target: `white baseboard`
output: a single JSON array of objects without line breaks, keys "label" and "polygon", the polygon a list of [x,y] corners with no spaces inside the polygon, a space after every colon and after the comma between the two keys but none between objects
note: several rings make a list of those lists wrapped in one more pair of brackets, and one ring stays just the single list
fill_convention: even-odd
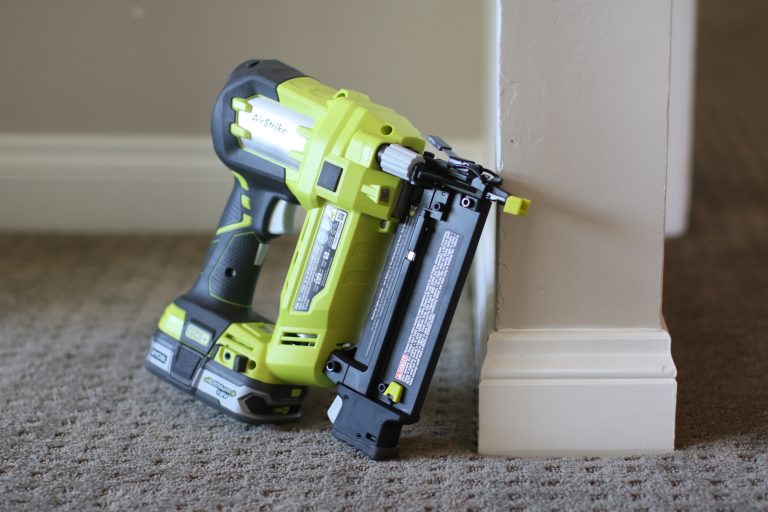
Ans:
[{"label": "white baseboard", "polygon": [[588,329],[546,330],[504,330],[491,333],[481,375],[479,398],[479,452],[486,454],[516,456],[596,456],[658,453],[673,451],[676,396],[676,370],[670,354],[670,338],[666,329],[651,330],[633,329]]},{"label": "white baseboard", "polygon": [[212,232],[232,186],[232,178],[215,155],[209,137],[177,137],[66,135],[15,135],[0,135],[0,230],[39,231],[116,232],[138,231],[151,232],[186,231]]},{"label": "white baseboard", "polygon": [[[0,230],[44,232],[213,232],[234,180],[215,154],[209,136],[68,135],[0,134]],[[471,140],[451,141],[460,154],[473,158],[485,154],[485,141]]]}]

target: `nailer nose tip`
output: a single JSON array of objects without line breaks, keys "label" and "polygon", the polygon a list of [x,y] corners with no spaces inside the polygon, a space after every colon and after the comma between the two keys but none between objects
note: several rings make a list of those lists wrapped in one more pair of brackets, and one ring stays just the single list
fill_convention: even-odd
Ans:
[{"label": "nailer nose tip", "polygon": [[509,196],[504,203],[503,212],[512,215],[523,216],[527,215],[531,202],[529,199],[516,196]]}]

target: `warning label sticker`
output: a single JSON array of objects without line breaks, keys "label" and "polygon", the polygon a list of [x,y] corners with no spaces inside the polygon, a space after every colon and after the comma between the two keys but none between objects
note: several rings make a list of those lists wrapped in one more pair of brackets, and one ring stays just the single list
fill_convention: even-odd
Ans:
[{"label": "warning label sticker", "polygon": [[348,213],[333,206],[327,205],[324,210],[320,225],[316,234],[308,263],[303,275],[293,310],[305,312],[309,310],[312,300],[325,286]]},{"label": "warning label sticker", "polygon": [[419,367],[426,345],[431,333],[436,317],[436,312],[445,283],[446,277],[450,274],[455,255],[460,239],[460,235],[451,231],[445,231],[432,268],[403,353],[401,357],[394,378],[408,385],[412,385]]},{"label": "warning label sticker", "polygon": [[406,246],[412,234],[414,222],[409,218],[406,223],[400,225],[390,248],[390,252],[384,265],[371,309],[368,321],[365,328],[366,330],[361,338],[363,342],[358,346],[358,354],[363,354],[363,361],[368,361],[376,344],[368,341],[375,338],[381,329],[386,308],[391,300],[397,300],[390,297],[406,251]]}]

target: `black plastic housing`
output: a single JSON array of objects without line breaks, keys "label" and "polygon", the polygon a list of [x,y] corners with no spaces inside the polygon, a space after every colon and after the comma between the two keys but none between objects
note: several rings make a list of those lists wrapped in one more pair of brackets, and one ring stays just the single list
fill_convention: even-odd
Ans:
[{"label": "black plastic housing", "polygon": [[[397,228],[360,340],[354,350],[333,352],[324,373],[338,385],[338,394],[342,401],[332,429],[333,435],[376,460],[397,456],[401,427],[418,421],[422,406],[470,267],[491,203],[484,195],[489,185],[478,177],[450,173],[444,161],[430,160],[432,169],[426,172],[440,177],[439,182],[430,180],[415,187],[412,213]],[[384,393],[392,381],[403,387],[403,393],[398,401]]]}]

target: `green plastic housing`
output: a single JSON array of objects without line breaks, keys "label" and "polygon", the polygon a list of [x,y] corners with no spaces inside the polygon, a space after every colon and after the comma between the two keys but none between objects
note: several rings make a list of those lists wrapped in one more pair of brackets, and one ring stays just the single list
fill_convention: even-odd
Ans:
[{"label": "green plastic housing", "polygon": [[[243,373],[249,377],[265,383],[304,385],[327,387],[331,385],[322,370],[331,352],[341,347],[354,344],[358,338],[397,219],[392,216],[402,185],[401,179],[380,170],[375,155],[382,144],[399,144],[423,153],[425,141],[409,121],[392,110],[371,102],[366,95],[345,89],[334,90],[307,76],[284,81],[277,89],[280,106],[289,108],[313,120],[312,126],[298,129],[306,141],[303,152],[294,152],[290,155],[300,165],[296,168],[286,167],[286,184],[307,213],[282,291],[279,314],[274,326],[267,324],[233,324],[218,341],[223,348],[216,355],[217,362],[227,350],[247,356],[254,364]],[[313,278],[315,269],[311,264],[312,251],[320,233],[329,222],[343,218],[343,224],[336,235],[335,253],[330,266],[322,277],[325,285],[311,299],[308,306],[296,307],[303,282]],[[324,165],[341,170],[334,187],[318,185]],[[251,151],[258,156],[269,160],[269,156]],[[235,127],[233,135],[241,135]]]}]

